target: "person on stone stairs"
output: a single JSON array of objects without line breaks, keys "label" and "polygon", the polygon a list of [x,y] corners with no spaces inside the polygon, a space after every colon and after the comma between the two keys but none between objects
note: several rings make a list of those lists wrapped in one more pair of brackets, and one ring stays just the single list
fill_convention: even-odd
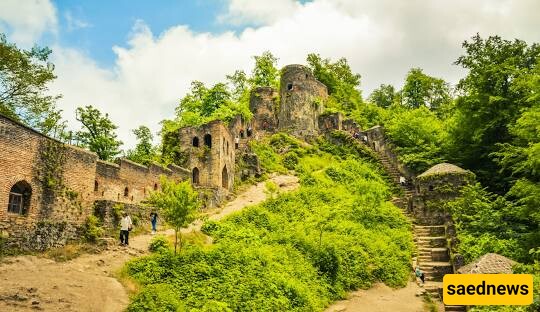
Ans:
[{"label": "person on stone stairs", "polygon": [[425,276],[424,274],[417,265],[415,272],[416,277],[419,278],[420,278],[422,285],[421,283],[422,287],[425,283]]}]

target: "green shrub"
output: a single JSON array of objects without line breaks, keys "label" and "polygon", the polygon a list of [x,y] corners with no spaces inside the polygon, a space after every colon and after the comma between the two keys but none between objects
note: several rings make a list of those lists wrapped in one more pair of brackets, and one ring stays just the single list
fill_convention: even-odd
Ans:
[{"label": "green shrub", "polygon": [[97,217],[93,215],[89,215],[86,220],[85,224],[84,225],[84,235],[85,239],[89,242],[96,242],[98,238],[102,236],[103,234],[103,230]]},{"label": "green shrub", "polygon": [[293,170],[298,163],[299,159],[299,158],[296,152],[292,151],[287,153],[286,153],[283,158],[283,163],[284,167],[290,170]]},{"label": "green shrub", "polygon": [[150,252],[160,252],[169,250],[170,246],[170,244],[168,240],[165,236],[159,235],[154,237],[153,237],[150,243],[148,248]]},{"label": "green shrub", "polygon": [[180,301],[177,297],[175,290],[172,286],[164,284],[155,284],[144,288],[136,297],[134,301],[129,306],[127,310],[129,312],[144,312],[148,311],[159,312],[176,312],[185,311]]}]

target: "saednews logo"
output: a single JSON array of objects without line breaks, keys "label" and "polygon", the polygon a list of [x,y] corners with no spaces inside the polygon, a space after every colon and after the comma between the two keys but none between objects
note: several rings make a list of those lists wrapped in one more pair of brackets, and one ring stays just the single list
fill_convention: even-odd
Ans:
[{"label": "saednews logo", "polygon": [[446,274],[443,279],[443,302],[448,305],[528,305],[533,303],[533,276],[529,274]]}]

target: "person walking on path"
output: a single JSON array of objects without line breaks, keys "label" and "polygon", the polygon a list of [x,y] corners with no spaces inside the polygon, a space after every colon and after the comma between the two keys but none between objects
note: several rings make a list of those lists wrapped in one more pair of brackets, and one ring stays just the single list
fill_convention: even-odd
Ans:
[{"label": "person walking on path", "polygon": [[425,276],[423,272],[422,272],[418,266],[417,265],[415,272],[416,277],[421,279],[422,285],[424,285],[425,281]]},{"label": "person walking on path", "polygon": [[152,227],[152,233],[150,234],[154,235],[156,233],[157,229],[157,218],[158,216],[156,212],[155,211],[150,214]]},{"label": "person walking on path", "polygon": [[122,246],[126,246],[129,245],[129,232],[132,228],[132,221],[128,214],[124,211],[123,216],[123,217],[120,222],[121,227],[120,234],[120,242]]}]

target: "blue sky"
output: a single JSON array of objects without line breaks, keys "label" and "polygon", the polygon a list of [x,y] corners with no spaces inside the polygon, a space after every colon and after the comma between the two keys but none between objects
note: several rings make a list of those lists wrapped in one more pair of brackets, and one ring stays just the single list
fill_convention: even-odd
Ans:
[{"label": "blue sky", "polygon": [[237,30],[241,28],[216,21],[216,17],[226,9],[224,1],[217,0],[201,1],[171,0],[149,1],[138,0],[92,1],[60,0],[54,2],[58,10],[60,29],[59,43],[66,46],[72,46],[85,51],[91,57],[104,66],[110,66],[114,63],[115,57],[111,47],[116,45],[121,47],[126,42],[133,26],[138,20],[142,20],[151,28],[154,33],[158,34],[176,25],[187,25],[196,32],[208,32],[219,33],[225,30]]},{"label": "blue sky", "polygon": [[392,84],[399,90],[408,71],[414,67],[420,67],[428,74],[455,84],[466,73],[453,63],[463,52],[461,43],[477,33],[485,37],[496,34],[508,39],[519,38],[531,43],[540,41],[540,0],[465,0],[443,1],[424,0],[408,1],[382,0],[314,0],[306,1],[284,0],[147,0],[96,0],[92,1],[58,0],[0,0],[0,32],[6,33],[8,40],[26,49],[37,43],[51,47],[57,78],[50,86],[50,93],[63,95],[58,104],[71,128],[78,129],[74,111],[78,106],[93,105],[107,114],[119,126],[118,135],[130,148],[134,141],[132,129],[145,124],[157,133],[161,119],[172,118],[180,99],[189,91],[191,81],[198,80],[210,85],[222,81],[226,75],[240,69],[251,72],[254,56],[269,50],[278,58],[278,67],[294,63],[305,64],[307,53],[316,53],[331,59],[346,57],[353,71],[361,75],[361,89],[365,98],[380,84]]}]

